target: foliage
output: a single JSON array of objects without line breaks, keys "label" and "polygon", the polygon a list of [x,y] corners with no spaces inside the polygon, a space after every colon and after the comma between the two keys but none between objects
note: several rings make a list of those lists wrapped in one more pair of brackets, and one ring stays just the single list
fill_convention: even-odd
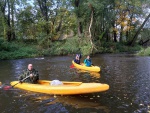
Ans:
[{"label": "foliage", "polygon": [[142,41],[150,39],[149,37],[150,35],[150,29],[148,28],[144,28],[141,32],[141,37],[137,40],[144,40]]},{"label": "foliage", "polygon": [[[59,55],[64,55],[81,53],[83,56],[91,54],[89,52],[91,48],[90,43],[89,44],[87,38],[80,40],[75,37],[72,38],[69,38],[65,40],[60,41],[56,41],[50,44],[52,45],[47,49],[48,48],[44,48],[38,45],[36,41],[35,40],[34,44],[32,40],[27,40],[21,41],[19,40],[12,43],[4,41],[5,40],[0,40],[0,59],[15,59],[22,58],[35,57],[42,56]],[[123,44],[111,42],[102,42],[100,47],[97,44],[98,51],[95,51],[95,53],[108,53],[125,52],[129,52],[138,51],[142,48],[140,46],[130,47],[126,46]]]},{"label": "foliage", "polygon": [[[0,49],[1,59],[18,58],[42,55],[65,55],[80,52],[84,55],[100,52],[100,53],[107,52],[115,53],[116,52],[127,52],[135,50],[142,48],[136,45],[139,41],[144,42],[149,41],[149,25],[148,23],[150,16],[149,12],[150,4],[149,0],[110,0],[101,0],[101,2],[98,0],[59,0],[33,0],[31,4],[25,0],[0,0],[0,37],[4,38],[0,42]],[[62,35],[65,40],[61,41]],[[28,43],[27,40],[31,40]],[[133,47],[127,47],[133,45]],[[91,50],[94,48],[94,51]]]},{"label": "foliage", "polygon": [[78,52],[79,48],[79,43],[77,38],[75,37],[73,38],[69,38],[63,41],[57,41],[52,44],[54,45],[51,45],[50,52],[50,54],[55,55],[65,55],[74,53]]},{"label": "foliage", "polygon": [[81,53],[84,55],[89,55],[90,54],[91,46],[89,39],[90,38],[84,37],[81,39],[80,38],[80,43]]},{"label": "foliage", "polygon": [[126,52],[132,52],[139,51],[141,48],[141,46],[137,45],[133,47],[128,46],[125,44],[121,43],[121,44],[117,42],[118,43],[110,42],[104,42],[100,43],[102,44],[101,48],[99,48],[100,53],[111,53]]},{"label": "foliage", "polygon": [[22,58],[33,57],[38,56],[38,53],[40,53],[36,48],[36,46],[29,44],[25,44],[21,42],[10,42],[12,43],[0,40],[0,49],[1,47],[0,52],[1,50],[0,55],[0,59],[15,59]]},{"label": "foliage", "polygon": [[150,47],[146,48],[144,48],[140,51],[136,54],[138,55],[143,56],[150,56]]}]

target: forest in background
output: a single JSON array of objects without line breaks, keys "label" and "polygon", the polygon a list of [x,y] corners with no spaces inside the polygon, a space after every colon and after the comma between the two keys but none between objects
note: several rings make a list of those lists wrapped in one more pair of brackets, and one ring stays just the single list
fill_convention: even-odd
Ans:
[{"label": "forest in background", "polygon": [[0,3],[0,59],[12,59],[32,57],[42,56],[57,55],[64,55],[78,53],[82,53],[83,55],[99,53],[105,53],[128,52],[139,51],[138,54],[141,55],[150,55],[149,41],[150,39],[150,0],[1,0]]}]

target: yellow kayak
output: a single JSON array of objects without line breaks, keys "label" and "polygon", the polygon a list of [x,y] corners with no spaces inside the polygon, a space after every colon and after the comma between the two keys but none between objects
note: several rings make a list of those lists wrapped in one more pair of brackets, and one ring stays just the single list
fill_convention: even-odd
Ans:
[{"label": "yellow kayak", "polygon": [[73,61],[72,60],[72,64],[75,65],[73,66],[79,69],[87,70],[87,71],[100,72],[100,67],[98,66],[94,66],[88,67],[83,64],[81,65],[78,64]]},{"label": "yellow kayak", "polygon": [[[68,95],[85,94],[89,93],[100,92],[105,91],[109,89],[109,85],[105,84],[97,83],[90,83],[74,82],[62,81],[62,85],[51,85],[51,83],[52,81],[43,80],[39,80],[38,84],[25,83],[18,83],[19,81],[13,81],[9,84],[11,84],[11,86],[16,85],[14,87],[14,88],[18,88],[21,89],[35,92],[49,94],[64,95]],[[15,85],[15,84],[17,83],[19,84]]]}]

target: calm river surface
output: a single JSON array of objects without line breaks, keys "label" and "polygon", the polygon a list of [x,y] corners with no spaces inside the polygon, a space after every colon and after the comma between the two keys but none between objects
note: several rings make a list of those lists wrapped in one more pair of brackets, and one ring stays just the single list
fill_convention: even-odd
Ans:
[{"label": "calm river surface", "polygon": [[[38,70],[40,74],[40,79],[51,80],[57,79],[63,81],[72,81],[91,82],[95,82],[106,83],[110,85],[110,89],[108,91],[96,93],[82,95],[64,96],[58,96],[36,93],[22,90],[13,88],[9,90],[5,90],[0,87],[0,113],[150,113],[150,57],[142,57],[136,56],[129,54],[99,54],[92,57],[93,64],[101,66],[101,73],[92,73],[70,68],[71,62],[74,56],[45,57],[39,58],[35,58],[12,60],[0,60],[0,81],[4,84],[9,85],[10,82],[18,79],[19,74],[21,74],[23,69],[27,68],[28,63],[32,63],[34,66],[34,68]],[[84,56],[81,61],[85,58]]]}]

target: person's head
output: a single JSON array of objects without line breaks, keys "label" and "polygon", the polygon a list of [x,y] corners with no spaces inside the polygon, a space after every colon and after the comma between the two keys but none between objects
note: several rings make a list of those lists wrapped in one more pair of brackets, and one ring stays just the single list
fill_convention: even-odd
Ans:
[{"label": "person's head", "polygon": [[90,59],[90,56],[88,54],[87,59]]},{"label": "person's head", "polygon": [[80,60],[79,59],[79,55],[76,55],[76,59]]},{"label": "person's head", "polygon": [[79,56],[79,60],[80,58],[81,60],[82,56],[81,54],[77,55]]},{"label": "person's head", "polygon": [[33,65],[32,64],[28,64],[28,69],[31,70],[33,69]]}]

